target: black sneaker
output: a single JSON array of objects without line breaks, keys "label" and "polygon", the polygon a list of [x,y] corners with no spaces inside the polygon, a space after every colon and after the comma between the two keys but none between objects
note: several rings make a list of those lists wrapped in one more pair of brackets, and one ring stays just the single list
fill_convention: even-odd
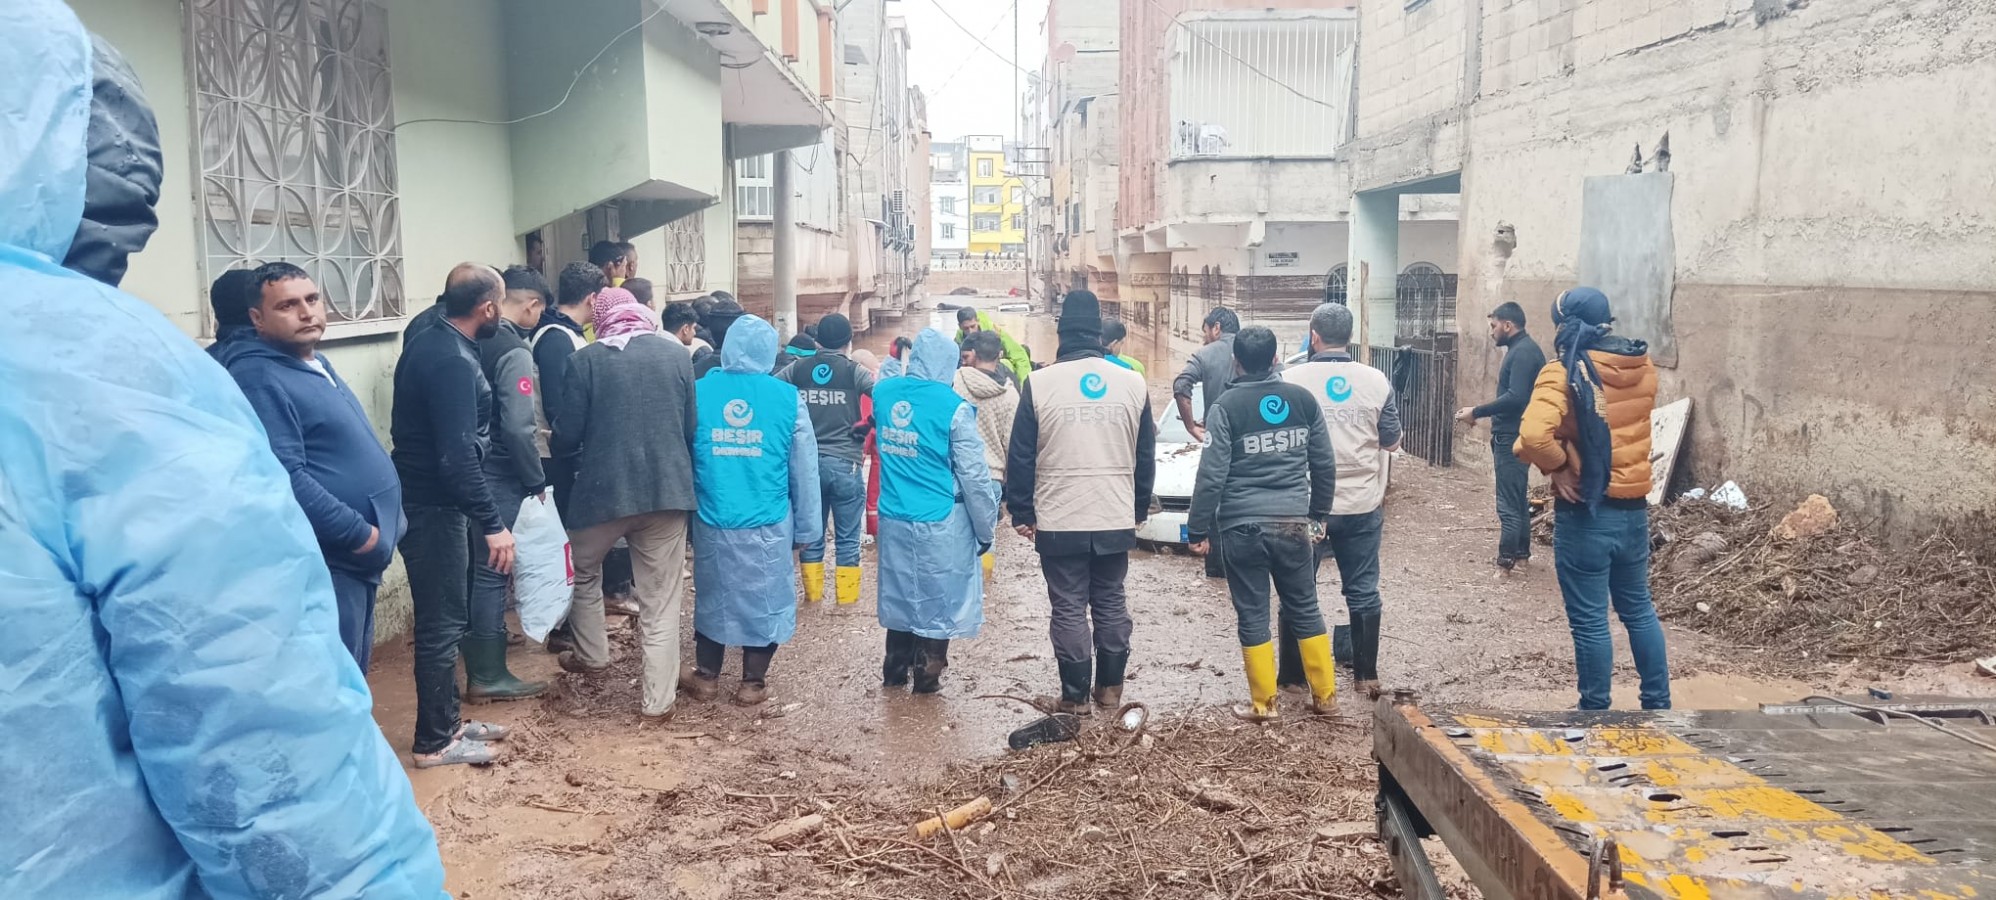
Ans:
[{"label": "black sneaker", "polygon": [[1008,739],[1008,744],[1012,750],[1023,750],[1036,745],[1073,740],[1080,734],[1081,720],[1078,716],[1067,713],[1055,713],[1012,732]]}]

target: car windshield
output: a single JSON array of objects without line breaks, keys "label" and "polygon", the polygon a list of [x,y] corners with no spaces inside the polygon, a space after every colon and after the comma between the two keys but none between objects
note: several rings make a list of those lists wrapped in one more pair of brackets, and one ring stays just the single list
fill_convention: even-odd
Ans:
[{"label": "car windshield", "polygon": [[[1158,420],[1156,438],[1157,443],[1175,443],[1179,444],[1194,443],[1194,439],[1179,418],[1176,400],[1165,405],[1163,414]],[[1195,385],[1191,405],[1196,409],[1201,406],[1202,390],[1201,386]]]}]

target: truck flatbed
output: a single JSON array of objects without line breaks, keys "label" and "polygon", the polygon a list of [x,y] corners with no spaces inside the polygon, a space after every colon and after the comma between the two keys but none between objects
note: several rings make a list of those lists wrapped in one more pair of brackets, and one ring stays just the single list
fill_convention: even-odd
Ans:
[{"label": "truck flatbed", "polygon": [[[1752,711],[1570,712],[1531,713],[1422,708],[1405,692],[1378,702],[1373,740],[1381,771],[1381,830],[1407,893],[1418,900],[1440,900],[1440,890],[1417,838],[1438,834],[1475,884],[1492,900],[1531,900],[1791,898],[1809,900],[1996,900],[1996,749],[1996,702],[1914,698],[1891,703],[1825,699]],[[1948,732],[1885,710],[1921,715]]]}]

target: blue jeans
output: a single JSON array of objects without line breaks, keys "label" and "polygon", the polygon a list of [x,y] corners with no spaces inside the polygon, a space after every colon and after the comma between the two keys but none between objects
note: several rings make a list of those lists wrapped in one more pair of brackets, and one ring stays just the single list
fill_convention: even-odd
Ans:
[{"label": "blue jeans", "polygon": [[1237,635],[1243,647],[1259,646],[1271,642],[1270,588],[1272,583],[1280,608],[1280,620],[1286,637],[1299,641],[1326,633],[1316,595],[1314,550],[1306,525],[1287,523],[1248,523],[1231,527],[1220,533],[1230,594],[1237,616]]},{"label": "blue jeans", "polygon": [[[823,511],[835,527],[825,529],[823,534],[835,538],[835,560],[838,567],[859,566],[867,489],[860,462],[822,455],[819,459],[820,485]],[[809,545],[801,552],[800,562],[819,563],[825,559],[826,540],[822,535],[819,540]]]},{"label": "blue jeans", "polygon": [[355,660],[364,676],[370,664],[374,632],[374,614],[378,585],[335,569],[330,571],[336,602],[341,640]]},{"label": "blue jeans", "polygon": [[1496,508],[1500,526],[1499,560],[1513,562],[1531,558],[1530,509],[1528,497],[1529,467],[1512,452],[1518,434],[1501,432],[1493,435],[1491,447],[1495,474]]},{"label": "blue jeans", "polygon": [[1648,579],[1650,551],[1647,509],[1602,505],[1590,514],[1583,508],[1561,502],[1555,514],[1555,567],[1574,643],[1581,710],[1609,710],[1614,656],[1608,621],[1610,604],[1626,630],[1640,681],[1640,701],[1643,709],[1667,709],[1671,707],[1666,642],[1652,603]]}]

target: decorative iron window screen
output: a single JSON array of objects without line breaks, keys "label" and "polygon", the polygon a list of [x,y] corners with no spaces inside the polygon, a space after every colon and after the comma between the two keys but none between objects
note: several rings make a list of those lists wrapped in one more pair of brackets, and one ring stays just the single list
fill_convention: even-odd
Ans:
[{"label": "decorative iron window screen", "polygon": [[185,4],[194,73],[201,179],[199,218],[204,276],[211,279],[228,269],[281,260],[304,267],[321,289],[332,324],[399,318],[405,313],[398,174],[385,9],[373,0],[190,0]]},{"label": "decorative iron window screen", "polygon": [[689,293],[704,290],[706,250],[705,213],[696,212],[672,221],[663,226],[666,249],[666,271],[664,277],[653,276],[667,293]]}]

